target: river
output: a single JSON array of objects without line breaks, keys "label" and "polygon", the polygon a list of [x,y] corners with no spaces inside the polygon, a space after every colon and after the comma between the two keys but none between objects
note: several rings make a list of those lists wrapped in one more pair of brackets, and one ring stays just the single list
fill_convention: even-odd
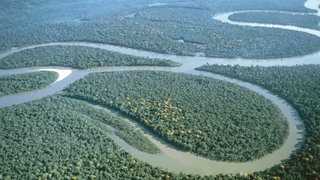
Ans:
[{"label": "river", "polygon": [[[304,126],[296,110],[289,104],[285,100],[258,86],[238,80],[219,75],[193,70],[195,68],[207,63],[212,64],[228,64],[233,65],[238,64],[242,66],[260,65],[261,66],[272,66],[276,65],[283,66],[293,66],[299,64],[319,64],[320,52],[306,56],[289,58],[267,60],[214,58],[181,56],[164,54],[105,44],[86,42],[57,42],[51,43],[28,46],[29,47],[14,48],[10,51],[0,54],[0,60],[4,57],[24,50],[38,47],[62,45],[69,46],[83,46],[108,50],[125,54],[152,58],[167,59],[183,64],[179,67],[150,67],[146,66],[114,67],[104,67],[85,70],[80,70],[62,67],[39,67],[25,68],[6,70],[0,70],[0,76],[27,72],[48,70],[58,72],[60,77],[49,87],[25,93],[0,97],[0,108],[22,103],[37,99],[58,93],[76,81],[91,73],[102,72],[137,70],[155,70],[175,72],[204,76],[230,82],[242,86],[260,94],[271,101],[278,107],[289,122],[289,136],[281,148],[257,160],[241,163],[215,161],[196,156],[188,152],[179,151],[167,144],[147,130],[142,128],[135,122],[128,120],[132,125],[139,129],[156,145],[160,148],[161,153],[157,154],[150,154],[139,151],[126,143],[121,139],[114,135],[109,136],[124,149],[135,157],[152,165],[162,167],[172,171],[198,174],[205,175],[215,175],[221,173],[232,173],[260,171],[278,164],[283,160],[288,159],[292,153],[296,151],[299,146],[303,144],[305,132]],[[271,28],[279,28],[298,31],[308,33],[320,37],[320,32],[315,30],[314,31],[306,28],[291,27],[280,25],[274,25],[266,26],[266,24],[234,22],[229,20],[229,16],[238,12],[232,12],[216,15],[213,19],[240,26],[253,26]],[[316,4],[317,0],[309,0],[306,4],[310,6],[311,3]]]}]

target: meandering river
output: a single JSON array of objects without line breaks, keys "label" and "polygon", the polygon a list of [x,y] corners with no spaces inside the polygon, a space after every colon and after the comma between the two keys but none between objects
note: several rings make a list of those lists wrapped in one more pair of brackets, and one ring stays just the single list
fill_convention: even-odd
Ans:
[{"label": "meandering river", "polygon": [[[58,45],[73,46],[83,46],[103,49],[131,55],[153,58],[168,59],[183,64],[179,67],[150,67],[146,66],[140,67],[106,67],[84,70],[80,70],[62,67],[39,67],[25,68],[6,70],[0,70],[0,76],[35,71],[40,71],[47,70],[59,73],[59,78],[49,87],[25,93],[0,97],[0,108],[22,103],[58,93],[69,85],[91,73],[102,72],[137,70],[158,70],[184,73],[209,77],[237,84],[260,94],[271,101],[278,107],[289,122],[289,136],[281,148],[259,159],[243,163],[238,163],[215,161],[196,156],[190,153],[177,150],[168,145],[152,134],[152,133],[141,127],[135,122],[128,120],[132,125],[139,129],[155,144],[160,148],[161,153],[157,154],[150,154],[139,151],[126,143],[115,135],[109,136],[114,139],[116,143],[135,157],[152,165],[166,168],[173,171],[189,173],[195,173],[203,175],[215,175],[221,173],[229,173],[250,172],[263,170],[271,167],[290,157],[290,154],[297,150],[298,147],[303,144],[305,132],[304,126],[296,110],[284,100],[264,89],[258,86],[223,76],[194,70],[194,68],[207,63],[212,64],[225,64],[247,66],[253,65],[268,66],[278,65],[283,66],[292,66],[298,64],[319,64],[320,52],[310,55],[300,57],[266,60],[228,59],[220,58],[188,57],[162,54],[106,44],[102,44],[86,42],[57,42],[53,43],[42,44],[19,48],[15,48],[10,51],[0,54],[0,60],[4,57],[24,50],[44,46],[54,46]],[[227,23],[242,26],[247,26],[273,28],[280,28],[308,33],[320,37],[320,31],[291,26],[277,25],[270,25],[254,23],[233,22],[227,18],[231,15],[239,12],[222,13],[213,17],[215,19]],[[305,6],[311,9],[317,9],[316,15],[319,15],[319,8],[314,5],[319,5],[319,1],[315,0],[308,0]]]}]

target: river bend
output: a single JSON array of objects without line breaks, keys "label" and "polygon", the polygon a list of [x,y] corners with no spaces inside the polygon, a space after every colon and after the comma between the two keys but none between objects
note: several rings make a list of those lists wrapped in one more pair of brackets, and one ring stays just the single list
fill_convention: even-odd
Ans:
[{"label": "river bend", "polygon": [[[58,93],[76,81],[91,73],[120,71],[137,70],[155,70],[175,72],[204,76],[233,83],[249,89],[261,95],[270,100],[278,107],[289,122],[289,136],[281,148],[257,160],[241,163],[215,161],[196,156],[190,153],[177,150],[162,141],[147,130],[132,121],[127,119],[133,126],[140,130],[155,144],[160,148],[161,153],[157,154],[150,154],[139,151],[126,143],[121,139],[114,135],[109,136],[119,145],[135,157],[152,165],[166,168],[173,171],[189,173],[195,173],[203,175],[210,175],[247,172],[260,171],[278,164],[283,160],[290,158],[291,153],[297,150],[298,147],[303,144],[305,132],[304,126],[296,110],[284,100],[268,91],[258,86],[238,80],[219,75],[194,70],[194,68],[207,63],[212,64],[223,64],[247,66],[255,65],[266,66],[272,66],[276,65],[285,66],[293,66],[299,64],[319,64],[320,52],[302,57],[298,57],[267,60],[214,58],[198,57],[191,57],[170,55],[135,49],[105,44],[86,42],[57,42],[53,43],[41,44],[18,48],[14,48],[9,51],[0,54],[0,60],[5,57],[24,50],[38,47],[63,45],[66,46],[83,46],[102,49],[130,55],[153,58],[168,59],[183,64],[179,67],[150,67],[146,66],[114,67],[104,67],[85,70],[80,70],[62,67],[39,67],[25,68],[6,70],[0,70],[0,76],[35,71],[54,71],[59,74],[59,78],[52,84],[49,87],[25,93],[0,97],[0,108],[23,103]],[[240,11],[219,14],[212,17],[216,20],[234,25],[271,28],[278,28],[303,32],[312,34],[320,38],[320,31],[300,27],[280,25],[238,22],[229,21],[229,16],[233,14],[248,12],[250,11]],[[305,5],[306,7],[317,11],[316,15],[320,16],[320,11],[316,0],[308,0]]]}]

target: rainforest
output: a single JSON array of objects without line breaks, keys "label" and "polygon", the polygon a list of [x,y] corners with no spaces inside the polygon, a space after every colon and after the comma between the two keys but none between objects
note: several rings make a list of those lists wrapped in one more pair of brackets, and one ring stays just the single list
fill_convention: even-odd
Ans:
[{"label": "rainforest", "polygon": [[37,1],[4,0],[0,2],[0,173],[0,179],[182,179],[320,179],[320,173],[320,96],[320,30],[320,2],[316,0],[240,0],[235,2],[230,0],[160,1],[149,0],[125,1],[100,0],[87,1],[83,0],[68,2],[61,0]]}]

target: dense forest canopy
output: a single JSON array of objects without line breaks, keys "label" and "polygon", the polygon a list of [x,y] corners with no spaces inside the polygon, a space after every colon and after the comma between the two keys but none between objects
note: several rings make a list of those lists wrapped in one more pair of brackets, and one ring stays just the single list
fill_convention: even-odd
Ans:
[{"label": "dense forest canopy", "polygon": [[315,15],[301,15],[288,12],[287,13],[275,12],[247,12],[243,13],[238,13],[231,16],[230,15],[230,20],[245,22],[249,22],[264,23],[272,24],[291,25],[301,27],[309,28],[313,29],[320,30],[319,21],[320,23],[320,17]]},{"label": "dense forest canopy", "polygon": [[58,77],[58,75],[56,72],[48,71],[41,71],[37,72],[34,72],[18,74],[15,75],[3,76],[0,77],[0,96],[2,96],[19,93],[30,91],[46,87],[53,83]]},{"label": "dense forest canopy", "polygon": [[[257,9],[262,10],[274,10],[296,12],[312,12],[303,6],[305,1],[297,0],[289,3],[285,0],[277,1],[263,0],[255,1],[251,0],[231,1],[220,0],[216,1],[199,0],[195,1],[172,2],[159,6],[148,6],[153,2],[141,0],[133,2],[129,1],[96,1],[89,3],[83,0],[72,3],[58,0],[60,1],[41,2],[27,1],[16,3],[1,1],[0,6],[9,8],[2,8],[0,15],[1,26],[0,31],[0,51],[9,50],[13,47],[21,47],[34,44],[63,41],[82,41],[104,43],[158,52],[193,56],[199,54],[212,57],[245,58],[278,58],[309,54],[318,51],[320,46],[320,40],[310,35],[298,32],[275,29],[240,27],[212,20],[213,15],[222,12]],[[137,15],[132,17],[126,15],[133,14]],[[186,40],[181,44],[180,39]]]},{"label": "dense forest canopy", "polygon": [[[282,97],[296,108],[306,127],[306,138],[302,148],[293,153],[289,159],[268,169],[258,172],[240,172],[236,174],[219,174],[215,176],[204,176],[172,172],[168,169],[159,168],[137,159],[120,147],[112,137],[116,137],[137,151],[154,155],[162,151],[143,134],[118,114],[129,118],[150,131],[155,136],[171,146],[212,160],[248,163],[275,151],[283,144],[288,134],[288,123],[279,110],[271,101],[245,88],[218,80],[180,73],[156,71],[140,71],[93,73],[71,85],[59,94],[25,103],[0,109],[0,179],[207,179],[320,179],[320,65],[308,65],[289,67],[248,67],[208,64],[196,69],[232,77],[259,85]],[[88,1],[84,0],[73,1],[55,0],[1,0],[0,5],[0,55],[0,69],[39,66],[62,66],[80,69],[111,66],[170,66],[174,68],[180,64],[170,60],[146,58],[95,48],[79,46],[44,45],[53,42],[103,44],[167,54],[187,56],[202,56],[218,58],[228,58],[261,60],[302,56],[320,51],[320,39],[313,35],[295,30],[242,26],[225,23],[213,18],[218,13],[248,11],[244,13],[236,13],[230,16],[231,21],[280,24],[309,28],[315,32],[319,31],[319,13],[304,6],[305,0],[207,0],[189,0],[160,3],[156,1],[142,0],[131,1],[121,0]],[[0,77],[0,97],[43,88],[50,85],[58,78],[58,73],[45,71],[13,75]],[[189,62],[182,62],[183,66],[176,69],[189,73]],[[85,76],[89,71],[74,70]],[[223,59],[228,63],[230,59]]]},{"label": "dense forest canopy", "polygon": [[40,47],[24,50],[3,58],[0,62],[0,69],[7,69],[23,67],[42,66],[63,66],[76,68],[80,69],[84,69],[97,67],[110,66],[177,66],[180,64],[169,60],[165,60],[155,59],[126,55],[120,53],[99,49],[87,47],[77,46],[46,46],[44,47]]},{"label": "dense forest canopy", "polygon": [[314,179],[320,176],[319,172],[320,168],[320,132],[319,120],[320,114],[320,65],[309,65],[289,67],[283,67],[279,66],[273,67],[250,67],[230,66],[206,65],[197,69],[225,75],[237,78],[263,86],[275,93],[278,94],[288,100],[298,111],[306,126],[307,134],[306,143],[301,150],[299,150],[285,165],[286,169],[285,173],[280,171],[275,167],[262,173],[256,173],[259,174],[279,174],[285,179]]},{"label": "dense forest canopy", "polygon": [[[33,179],[106,179],[139,177],[144,178],[157,178],[171,173],[164,171],[137,160],[117,146],[113,140],[109,138],[110,129],[107,125],[111,126],[119,132],[126,132],[124,139],[131,138],[135,139],[133,145],[136,147],[140,146],[144,149],[149,148],[149,150],[157,151],[153,144],[124,121],[102,110],[100,110],[83,102],[63,97],[57,96],[43,99],[15,106],[0,109],[0,137],[1,141],[0,150],[0,167],[1,177],[8,179],[21,179],[19,178]],[[156,174],[149,173],[152,169]]]},{"label": "dense forest canopy", "polygon": [[279,148],[285,140],[288,133],[288,126],[286,121],[278,109],[268,100],[259,95],[239,86],[224,82],[207,78],[182,74],[165,72],[141,71],[130,71],[128,72],[117,72],[92,74],[85,78],[80,80],[65,90],[66,96],[84,100],[100,104],[120,111],[138,121],[163,138],[181,148],[212,159],[227,161],[246,161],[256,159]]}]

